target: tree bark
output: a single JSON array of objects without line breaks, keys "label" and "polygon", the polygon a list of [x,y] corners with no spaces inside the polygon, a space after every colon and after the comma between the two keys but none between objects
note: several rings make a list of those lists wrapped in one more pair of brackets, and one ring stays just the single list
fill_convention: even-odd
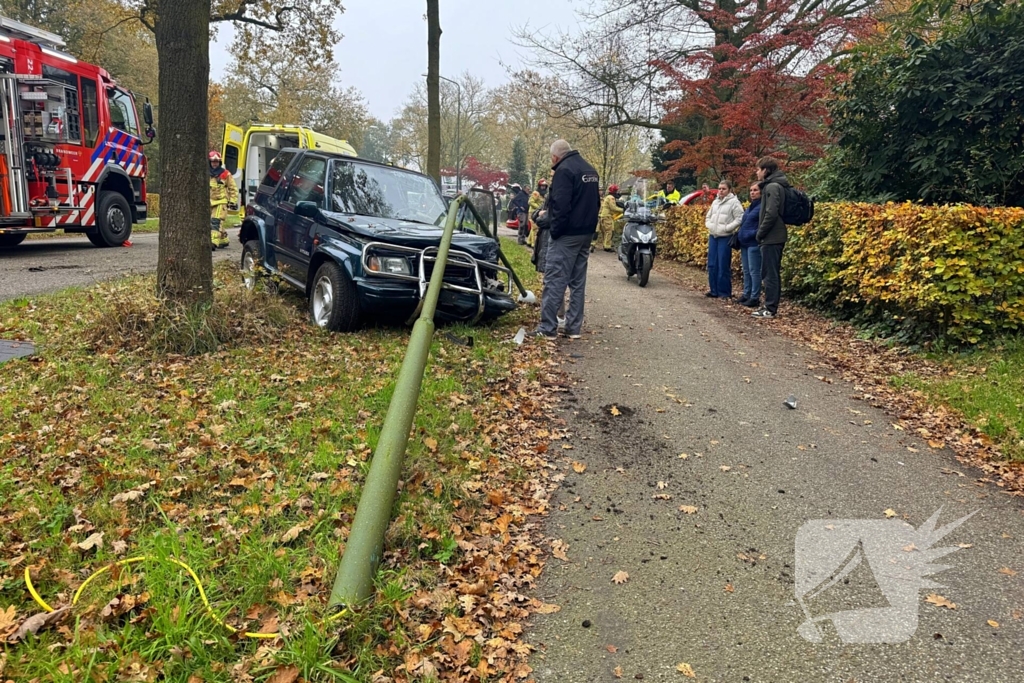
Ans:
[{"label": "tree bark", "polygon": [[157,279],[158,294],[168,303],[192,305],[212,302],[213,287],[208,164],[207,158],[209,61],[209,32],[211,0],[161,0],[155,31],[159,71],[159,91],[161,107],[161,153],[160,164],[162,188]]},{"label": "tree bark", "polygon": [[440,186],[441,180],[440,168],[441,152],[441,126],[439,72],[441,28],[439,18],[439,0],[427,0],[428,47],[427,91],[428,109],[428,135],[427,172]]}]

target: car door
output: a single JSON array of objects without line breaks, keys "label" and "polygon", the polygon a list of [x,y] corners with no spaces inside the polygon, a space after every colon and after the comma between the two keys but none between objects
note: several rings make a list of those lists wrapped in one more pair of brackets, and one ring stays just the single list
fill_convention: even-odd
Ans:
[{"label": "car door", "polygon": [[316,220],[296,215],[295,208],[299,202],[307,201],[313,203],[320,209],[324,209],[327,162],[326,158],[314,155],[305,155],[297,164],[288,182],[288,188],[278,208],[278,219],[281,223],[277,232],[283,239],[278,248],[278,263],[286,267],[285,273],[304,283],[306,282],[313,238],[316,230]]},{"label": "car door", "polygon": [[276,156],[261,181],[254,202],[253,213],[264,221],[266,244],[266,261],[271,267],[279,269],[278,255],[279,247],[284,244],[283,235],[284,221],[279,220],[278,207],[287,187],[287,182],[283,180],[287,170],[298,152],[292,151],[283,151]]}]

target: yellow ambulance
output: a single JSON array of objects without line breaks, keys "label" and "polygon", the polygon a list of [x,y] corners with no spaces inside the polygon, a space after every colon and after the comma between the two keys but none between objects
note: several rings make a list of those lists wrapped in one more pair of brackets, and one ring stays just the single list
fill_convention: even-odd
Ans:
[{"label": "yellow ambulance", "polygon": [[245,129],[231,124],[225,124],[222,157],[225,168],[233,174],[240,194],[240,214],[244,215],[244,209],[248,198],[254,197],[260,182],[278,151],[289,147],[329,152],[355,157],[358,153],[347,141],[329,137],[304,126],[257,123]]}]

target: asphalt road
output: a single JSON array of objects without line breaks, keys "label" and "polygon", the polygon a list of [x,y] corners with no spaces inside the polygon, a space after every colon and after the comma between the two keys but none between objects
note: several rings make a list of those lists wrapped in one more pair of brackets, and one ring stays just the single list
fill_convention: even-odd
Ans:
[{"label": "asphalt road", "polygon": [[[982,483],[947,451],[932,451],[919,437],[893,428],[893,419],[853,398],[853,386],[820,381],[815,354],[772,332],[770,321],[759,321],[654,273],[646,290],[629,281],[612,254],[598,253],[591,258],[584,340],[558,342],[558,352],[577,384],[562,413],[574,435],[571,450],[561,450],[557,476],[564,477],[546,527],[549,538],[567,543],[567,562],[551,558],[534,593],[562,610],[533,620],[527,637],[538,649],[531,662],[538,683],[588,683],[623,680],[690,680],[676,666],[688,663],[699,681],[796,683],[829,682],[945,681],[994,683],[1024,681],[1024,504]],[[864,643],[883,631],[857,616],[844,641],[832,620],[819,621],[823,642],[811,643],[797,632],[805,620],[795,582],[812,618],[858,608],[884,608],[907,633],[902,643]],[[921,588],[912,569],[931,543],[956,550],[940,561],[949,568],[931,577],[944,587]],[[977,513],[941,541],[916,531],[940,508],[940,525]],[[811,531],[797,567],[797,533],[806,522]],[[832,576],[840,578],[815,598],[807,591]],[[945,597],[955,608],[929,603],[928,595]],[[782,405],[791,394],[797,398],[796,410]],[[612,583],[617,572],[629,573],[625,583]],[[571,467],[574,461],[587,467],[581,474]]]},{"label": "asphalt road", "polygon": [[[47,239],[27,240],[17,247],[0,251],[0,300],[37,295],[75,286],[84,286],[125,274],[151,272],[156,270],[158,253],[158,235],[154,233],[132,235],[132,247],[100,248],[94,247],[85,236]],[[240,260],[241,246],[237,240],[237,230],[229,230],[230,246],[214,253],[214,260]]]}]

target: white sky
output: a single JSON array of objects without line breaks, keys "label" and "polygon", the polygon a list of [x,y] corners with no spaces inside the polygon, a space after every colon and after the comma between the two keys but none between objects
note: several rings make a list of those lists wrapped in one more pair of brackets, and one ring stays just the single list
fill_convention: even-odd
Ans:
[{"label": "white sky", "polygon": [[[344,36],[335,49],[335,57],[341,69],[339,81],[345,86],[354,86],[362,92],[373,115],[385,122],[393,117],[426,71],[426,2],[422,0],[348,0],[336,26]],[[512,30],[527,23],[536,28],[575,30],[577,22],[574,10],[582,5],[582,0],[441,0],[441,75],[451,78],[468,71],[492,87],[508,81],[502,62],[522,65],[522,50],[511,42]],[[220,81],[230,61],[227,51],[232,37],[231,28],[222,26],[216,43],[211,45],[211,78]]]}]

